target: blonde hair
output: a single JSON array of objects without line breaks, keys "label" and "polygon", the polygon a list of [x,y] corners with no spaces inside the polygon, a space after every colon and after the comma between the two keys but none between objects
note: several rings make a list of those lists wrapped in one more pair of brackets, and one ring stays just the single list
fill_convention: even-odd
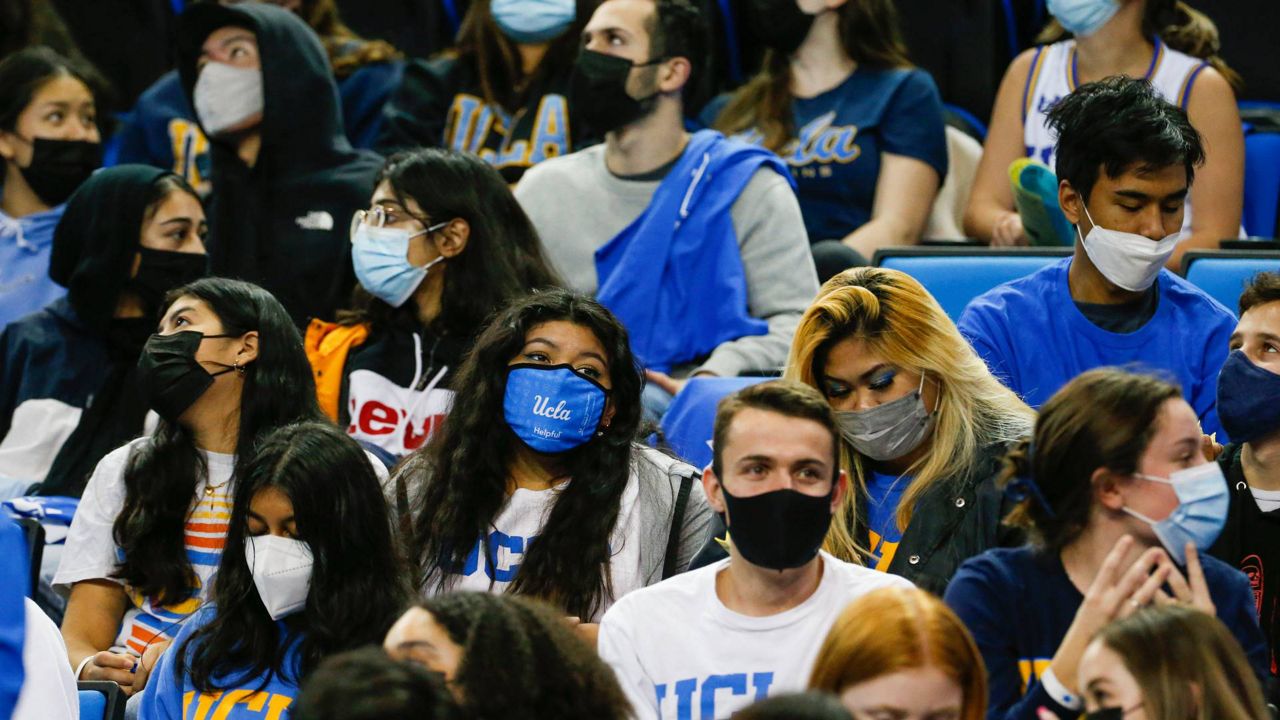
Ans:
[{"label": "blonde hair", "polygon": [[984,663],[974,640],[956,614],[936,597],[921,589],[889,587],[867,593],[848,605],[832,626],[819,651],[808,684],[809,689],[839,694],[856,685],[904,670],[928,667],[937,668],[961,687],[963,698],[959,720],[983,720],[986,712],[987,681]]},{"label": "blonde hair", "polygon": [[[892,269],[864,267],[848,270],[830,279],[822,287],[814,304],[805,312],[794,337],[784,377],[821,389],[826,356],[832,345],[849,338],[863,339],[869,350],[893,365],[924,373],[937,382],[939,397],[930,450],[906,470],[914,479],[905,490],[896,516],[899,528],[906,529],[916,502],[939,482],[966,482],[978,466],[981,451],[991,445],[1008,445],[1031,432],[1036,414],[1021,400],[994,377],[927,289],[909,275]],[[866,551],[857,545],[857,492],[849,492],[830,529],[823,548],[838,558],[856,563]],[[860,492],[866,492],[866,474],[863,457],[842,441],[842,465]]]}]

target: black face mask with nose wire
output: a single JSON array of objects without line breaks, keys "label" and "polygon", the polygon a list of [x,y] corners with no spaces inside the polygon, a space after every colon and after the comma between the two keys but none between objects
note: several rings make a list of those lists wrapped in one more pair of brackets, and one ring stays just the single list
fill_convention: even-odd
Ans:
[{"label": "black face mask with nose wire", "polygon": [[210,373],[194,357],[203,339],[238,337],[234,335],[207,335],[194,331],[183,331],[169,335],[153,334],[148,340],[138,361],[139,380],[149,406],[168,422],[176,424],[180,416],[189,408],[212,386],[215,377],[237,370],[237,366],[209,361],[226,369]]}]

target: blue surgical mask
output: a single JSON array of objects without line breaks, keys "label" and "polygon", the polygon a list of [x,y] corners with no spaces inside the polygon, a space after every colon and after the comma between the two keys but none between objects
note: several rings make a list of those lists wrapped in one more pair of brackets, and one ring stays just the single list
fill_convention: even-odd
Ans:
[{"label": "blue surgical mask", "polygon": [[414,232],[405,229],[380,227],[361,222],[353,230],[351,239],[354,270],[360,283],[369,293],[395,307],[400,307],[409,299],[433,266],[444,260],[443,255],[420,267],[413,266],[407,259],[409,243],[413,237],[433,232],[447,226],[447,222],[434,225],[422,231]]},{"label": "blue surgical mask", "polygon": [[498,27],[508,38],[517,43],[542,43],[553,39],[564,33],[576,19],[576,0],[492,0],[491,12]]},{"label": "blue surgical mask", "polygon": [[548,454],[562,453],[586,444],[596,435],[609,393],[599,383],[578,373],[569,365],[543,365],[523,364],[512,366],[508,371],[504,402],[504,418],[519,439],[536,452]]},{"label": "blue surgical mask", "polygon": [[1166,550],[1179,566],[1186,566],[1185,543],[1192,542],[1199,551],[1207,550],[1219,536],[1225,524],[1229,506],[1229,491],[1220,466],[1215,462],[1207,462],[1201,465],[1173,472],[1168,479],[1134,473],[1137,478],[1172,485],[1180,503],[1166,519],[1155,521],[1127,507],[1123,508],[1125,512],[1149,524]]},{"label": "blue surgical mask", "polygon": [[1230,353],[1219,374],[1217,388],[1217,411],[1223,428],[1232,442],[1247,442],[1280,430],[1280,376],[1254,364],[1239,349]]},{"label": "blue surgical mask", "polygon": [[1115,0],[1048,0],[1047,7],[1049,11],[1067,31],[1077,36],[1085,36],[1092,35],[1108,22],[1120,10],[1120,4]]}]

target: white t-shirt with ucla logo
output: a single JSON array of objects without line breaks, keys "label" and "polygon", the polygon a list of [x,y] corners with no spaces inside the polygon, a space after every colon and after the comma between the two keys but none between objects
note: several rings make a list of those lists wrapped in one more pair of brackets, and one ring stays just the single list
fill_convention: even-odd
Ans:
[{"label": "white t-shirt with ucla logo", "polygon": [[[472,547],[455,583],[435,591],[450,591],[465,590],[502,593],[506,591],[514,580],[531,542],[536,540],[552,510],[557,496],[568,486],[567,481],[548,490],[515,489],[491,524],[489,533]],[[597,620],[616,599],[643,586],[640,567],[640,531],[637,504],[639,481],[633,472],[624,490],[618,519],[611,537],[610,577],[614,596],[605,600],[596,618],[583,618],[584,622]]]},{"label": "white t-shirt with ucla logo", "polygon": [[720,601],[716,591],[716,577],[731,562],[730,558],[636,591],[618,600],[600,622],[598,646],[599,655],[612,667],[638,719],[704,720],[726,718],[745,706],[773,695],[804,689],[820,646],[833,623],[849,602],[870,591],[889,586],[912,587],[904,578],[844,562],[822,552],[823,573],[816,591],[799,606],[767,617],[750,617],[733,612]]}]

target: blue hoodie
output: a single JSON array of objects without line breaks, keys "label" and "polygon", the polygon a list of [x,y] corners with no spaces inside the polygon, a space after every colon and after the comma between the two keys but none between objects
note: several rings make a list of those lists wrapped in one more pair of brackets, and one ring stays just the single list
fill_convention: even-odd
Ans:
[{"label": "blue hoodie", "polygon": [[51,279],[48,273],[54,231],[66,205],[60,205],[46,211],[32,214],[21,218],[14,218],[0,211],[0,328],[47,305],[66,294],[66,290]]}]

